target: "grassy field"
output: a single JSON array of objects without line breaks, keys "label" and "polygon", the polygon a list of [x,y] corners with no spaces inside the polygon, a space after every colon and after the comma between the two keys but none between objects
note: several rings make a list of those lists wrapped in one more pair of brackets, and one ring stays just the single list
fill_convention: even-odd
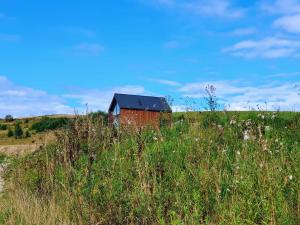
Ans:
[{"label": "grassy field", "polygon": [[56,140],[40,150],[21,158],[10,158],[10,164],[5,174],[6,182],[5,191],[0,202],[0,224],[140,224],[300,224],[300,113],[278,112],[214,112],[198,113],[175,113],[172,128],[163,128],[159,131],[147,130],[138,132],[131,129],[111,130],[101,119],[88,116],[75,118],[69,125],[58,132]]}]

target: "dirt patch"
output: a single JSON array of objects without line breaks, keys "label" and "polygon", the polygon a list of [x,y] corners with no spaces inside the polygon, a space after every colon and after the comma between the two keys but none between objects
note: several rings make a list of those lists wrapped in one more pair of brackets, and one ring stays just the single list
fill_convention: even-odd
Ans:
[{"label": "dirt patch", "polygon": [[2,153],[6,155],[22,155],[26,154],[31,153],[38,149],[43,145],[40,144],[26,144],[22,145],[4,145],[0,146],[0,153]]}]

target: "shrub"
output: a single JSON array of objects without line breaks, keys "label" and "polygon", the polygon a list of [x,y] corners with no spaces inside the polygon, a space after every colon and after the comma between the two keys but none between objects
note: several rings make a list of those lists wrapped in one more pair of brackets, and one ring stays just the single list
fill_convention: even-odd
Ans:
[{"label": "shrub", "polygon": [[31,137],[31,134],[27,129],[25,133],[25,138],[27,138]]},{"label": "shrub", "polygon": [[7,125],[5,124],[0,124],[0,130],[7,130]]},{"label": "shrub", "polygon": [[21,138],[22,138],[24,132],[23,131],[22,126],[21,128],[20,123],[16,123],[15,128],[14,135],[16,139]]},{"label": "shrub", "polygon": [[12,115],[6,115],[5,117],[5,121],[8,122],[12,122],[14,119]]},{"label": "shrub", "polygon": [[9,128],[7,134],[8,137],[10,137],[14,136],[14,133],[11,128]]},{"label": "shrub", "polygon": [[43,117],[40,121],[36,122],[33,125],[32,123],[31,129],[36,131],[37,132],[41,132],[49,130],[54,130],[63,127],[67,125],[69,121],[69,119],[65,118],[55,118]]}]

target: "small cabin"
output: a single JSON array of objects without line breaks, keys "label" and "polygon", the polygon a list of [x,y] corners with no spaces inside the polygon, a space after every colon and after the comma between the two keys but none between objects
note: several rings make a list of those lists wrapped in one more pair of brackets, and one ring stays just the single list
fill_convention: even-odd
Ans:
[{"label": "small cabin", "polygon": [[117,127],[125,125],[125,126],[142,127],[151,126],[155,128],[159,128],[162,122],[168,125],[171,125],[172,112],[171,108],[164,97],[159,97],[147,96],[135,95],[123,94],[115,93],[109,108],[109,122]]}]

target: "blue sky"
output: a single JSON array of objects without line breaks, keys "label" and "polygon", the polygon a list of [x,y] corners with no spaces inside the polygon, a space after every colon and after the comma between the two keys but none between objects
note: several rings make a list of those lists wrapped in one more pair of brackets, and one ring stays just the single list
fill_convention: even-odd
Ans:
[{"label": "blue sky", "polygon": [[9,113],[15,116],[27,116],[57,113],[73,113],[74,109],[82,112],[88,102],[90,110],[106,110],[114,92],[151,95],[170,96],[174,99],[173,106],[174,110],[183,110],[190,106],[201,110],[200,102],[204,94],[203,88],[208,84],[213,84],[216,88],[220,103],[229,110],[246,110],[250,108],[264,108],[266,101],[269,110],[279,109],[284,110],[300,110],[299,84],[300,78],[300,0],[260,0],[254,1],[230,0],[174,0],[62,1],[42,1],[0,0],[0,118]]}]

